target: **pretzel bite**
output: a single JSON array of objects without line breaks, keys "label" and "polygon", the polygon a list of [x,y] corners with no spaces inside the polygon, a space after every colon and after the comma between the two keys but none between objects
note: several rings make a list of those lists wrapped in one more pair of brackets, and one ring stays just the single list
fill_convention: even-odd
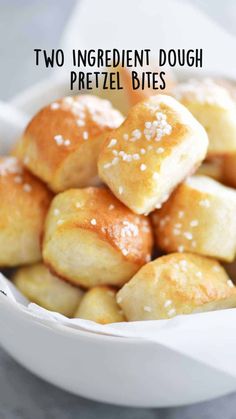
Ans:
[{"label": "pretzel bite", "polygon": [[31,121],[27,127],[18,145],[15,150],[16,155],[23,161],[25,166],[33,173],[47,183],[50,189],[55,192],[59,192],[72,187],[83,187],[97,183],[97,157],[102,141],[102,134],[110,130],[119,126],[123,120],[122,115],[111,106],[110,102],[98,98],[98,97],[86,95],[79,95],[81,96],[66,97],[43,108]]},{"label": "pretzel bite", "polygon": [[43,184],[23,167],[14,157],[0,157],[0,254],[0,266],[4,267],[8,267],[37,262],[41,259],[40,244],[44,221],[51,198],[51,194]]},{"label": "pretzel bite", "polygon": [[57,312],[69,317],[73,316],[78,306],[83,295],[83,291],[78,288],[73,286],[50,273],[50,272],[43,263],[38,263],[33,265],[24,267],[18,269],[13,278],[13,281],[18,289],[31,301],[41,306],[46,309]]},{"label": "pretzel bite", "polygon": [[106,141],[99,156],[98,168],[100,177],[110,188],[117,197],[134,212],[138,214],[148,214],[156,207],[160,208],[174,188],[188,175],[197,169],[207,152],[208,141],[207,136],[203,128],[185,108],[174,99],[165,95],[158,95],[138,104],[131,109],[125,122],[117,129],[106,135]]},{"label": "pretzel bite", "polygon": [[104,286],[98,286],[93,288],[86,292],[76,312],[74,317],[77,317],[83,319],[91,320],[101,324],[105,324],[125,321],[122,311],[117,304],[116,299],[116,291],[112,287]]},{"label": "pretzel bite", "polygon": [[128,321],[168,319],[177,315],[194,313],[236,307],[236,289],[224,270],[218,262],[212,259],[188,253],[175,253],[158,258],[152,262],[145,265],[117,294],[117,302],[122,309]]},{"label": "pretzel bite", "polygon": [[191,252],[213,257],[226,261],[233,261],[236,250],[236,191],[230,188],[226,187],[210,178],[203,176],[193,176],[180,185],[161,209],[153,214],[154,227],[157,245],[167,252],[179,251],[180,252]]},{"label": "pretzel bite", "polygon": [[150,259],[152,247],[152,234],[149,221],[147,217],[135,215],[121,203],[106,189],[93,187],[85,189],[72,189],[58,195],[53,200],[46,221],[43,249],[43,257],[46,264],[60,276],[75,284],[85,287],[92,287],[98,285],[122,285],[133,276],[136,271]]},{"label": "pretzel bite", "polygon": [[179,84],[173,91],[174,97],[187,107],[197,120],[201,123],[208,133],[209,141],[209,145],[208,156],[221,155],[228,152],[232,152],[236,151],[236,103],[225,88],[216,83],[210,79],[205,79],[203,80],[191,80],[185,83]]},{"label": "pretzel bite", "polygon": [[222,169],[223,173],[223,181],[228,185],[234,188],[236,188],[236,153],[232,154],[226,155],[223,157]]}]

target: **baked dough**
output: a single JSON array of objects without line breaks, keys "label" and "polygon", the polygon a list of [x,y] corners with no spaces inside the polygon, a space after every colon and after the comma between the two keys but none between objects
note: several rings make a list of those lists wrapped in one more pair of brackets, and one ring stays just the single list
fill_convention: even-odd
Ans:
[{"label": "baked dough", "polygon": [[83,295],[83,291],[78,288],[73,286],[66,282],[51,274],[44,264],[40,263],[29,266],[23,267],[17,270],[13,278],[13,281],[17,288],[32,302],[36,303],[44,308],[64,315],[70,317],[72,317],[77,309]]},{"label": "baked dough", "polygon": [[206,155],[208,144],[207,136],[203,128],[185,108],[174,99],[165,95],[157,95],[134,106],[130,111],[127,118],[119,128],[106,135],[106,139],[98,160],[99,175],[117,197],[134,212],[138,214],[148,214],[156,207],[160,207],[175,187],[188,175],[196,170]]},{"label": "baked dough", "polygon": [[50,189],[55,192],[59,192],[67,189],[71,187],[82,187],[92,185],[98,183],[97,172],[97,157],[102,141],[102,134],[110,130],[119,126],[123,120],[122,115],[111,106],[110,102],[100,99],[96,96],[80,95],[81,96],[66,97],[55,102],[44,108],[31,120],[15,150],[16,155],[23,161],[25,166],[33,173],[47,183]]},{"label": "baked dough", "polygon": [[236,191],[221,184],[208,177],[202,176],[193,176],[180,185],[161,209],[153,214],[154,227],[157,245],[167,252],[179,251],[180,252],[191,252],[213,257],[225,261],[231,261],[235,258],[236,246]]},{"label": "baked dough", "polygon": [[72,189],[58,195],[53,200],[47,217],[43,245],[43,257],[45,262],[55,273],[73,283],[86,287],[106,284],[111,285],[122,285],[133,276],[141,266],[150,260],[152,248],[152,233],[149,218],[142,216],[136,216],[113,196],[107,189],[91,187],[83,189]]},{"label": "baked dough", "polygon": [[236,153],[233,154],[225,155],[222,160],[223,160],[222,166],[223,176],[223,181],[228,185],[234,188],[236,188]]},{"label": "baked dough", "polygon": [[0,157],[0,267],[8,267],[38,262],[41,258],[40,244],[44,221],[52,196],[44,184],[27,171],[23,167],[14,157]]},{"label": "baked dough", "polygon": [[224,270],[217,261],[203,257],[198,255],[181,253],[174,253],[159,258],[143,267],[139,271],[117,294],[117,302],[122,309],[128,321],[149,320],[167,319],[182,314],[187,314],[236,307],[236,289]]},{"label": "baked dough", "polygon": [[82,319],[91,320],[101,324],[105,324],[125,321],[122,311],[116,302],[116,291],[112,287],[104,286],[98,286],[93,288],[86,292],[84,296],[74,317],[77,317]]},{"label": "baked dough", "polygon": [[173,89],[173,96],[189,109],[190,111],[206,130],[209,138],[209,145],[208,156],[214,156],[236,151],[236,103],[225,88],[210,79],[206,79],[202,80],[191,80],[187,82],[179,84],[176,88]]}]

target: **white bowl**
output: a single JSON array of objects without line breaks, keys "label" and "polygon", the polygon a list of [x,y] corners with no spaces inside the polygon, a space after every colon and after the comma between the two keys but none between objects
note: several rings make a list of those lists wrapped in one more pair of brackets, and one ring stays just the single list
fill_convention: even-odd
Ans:
[{"label": "white bowl", "polygon": [[[16,360],[32,372],[51,383],[75,394],[99,401],[129,406],[152,407],[173,406],[193,403],[203,401],[229,393],[236,390],[236,368],[231,377],[231,367],[236,348],[236,335],[235,330],[231,330],[236,322],[232,312],[232,321],[228,322],[230,314],[225,321],[226,328],[221,325],[221,330],[227,329],[227,324],[231,327],[224,340],[221,334],[215,331],[215,339],[210,344],[204,342],[207,332],[202,329],[202,322],[192,333],[193,344],[196,352],[203,354],[217,347],[219,360],[225,357],[228,362],[227,373],[223,372],[225,368],[215,368],[207,362],[201,362],[191,357],[191,350],[189,356],[175,349],[171,349],[164,345],[147,339],[118,337],[80,331],[53,321],[45,323],[29,311],[22,310],[19,304],[0,293],[0,343],[7,352]],[[0,138],[5,138],[6,125],[10,136],[8,140],[0,144],[0,152],[7,152],[20,133],[31,112],[37,110],[48,101],[53,100],[59,95],[67,93],[64,81],[58,79],[49,92],[48,88],[51,82],[46,80],[13,100],[11,105],[25,112],[24,116],[10,107],[0,107],[0,118],[4,123],[0,125]],[[183,329],[178,339],[185,344],[187,335]]]},{"label": "white bowl", "polygon": [[236,389],[236,383],[235,379],[208,366],[188,358],[159,344],[138,339],[130,339],[101,335],[74,330],[66,326],[59,326],[54,323],[47,326],[28,312],[22,312],[18,304],[11,301],[0,293],[0,340],[3,347],[12,357],[29,370],[47,381],[75,394],[99,401],[129,406],[152,407],[175,406],[203,401],[232,392]]}]

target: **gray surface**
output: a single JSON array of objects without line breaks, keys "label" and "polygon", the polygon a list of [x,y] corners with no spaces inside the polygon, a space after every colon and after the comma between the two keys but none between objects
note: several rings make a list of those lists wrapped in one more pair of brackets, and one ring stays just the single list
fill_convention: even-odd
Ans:
[{"label": "gray surface", "polygon": [[[40,380],[15,363],[4,351],[0,349],[0,419],[74,419],[78,417],[88,419],[98,418],[105,419],[150,419],[154,418],[173,419],[211,419],[231,419],[235,418],[236,402],[236,394],[213,401],[192,406],[172,409],[139,409],[123,408],[92,402],[66,393]],[[37,69],[33,66],[33,48],[40,46],[44,48],[58,46],[60,35],[74,2],[63,0],[0,0],[0,58],[1,62],[0,73],[0,99],[7,99],[24,88],[39,80],[47,74],[47,70]],[[197,0],[196,2],[208,12],[214,7],[214,15],[220,16],[222,22],[221,10],[222,2]],[[229,26],[232,18],[231,8],[233,4],[232,0],[224,1],[224,9],[227,13],[226,21]]]}]

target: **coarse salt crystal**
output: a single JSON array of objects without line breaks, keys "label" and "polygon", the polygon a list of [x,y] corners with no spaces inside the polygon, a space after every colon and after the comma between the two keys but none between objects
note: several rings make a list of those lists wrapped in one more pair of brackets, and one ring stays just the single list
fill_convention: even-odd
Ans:
[{"label": "coarse salt crystal", "polygon": [[26,192],[31,192],[32,188],[32,186],[30,184],[26,183],[23,185],[23,190]]},{"label": "coarse salt crystal", "polygon": [[60,108],[60,107],[59,103],[55,102],[53,103],[52,103],[50,107],[52,110],[56,110]]},{"label": "coarse salt crystal", "polygon": [[85,125],[85,123],[82,119],[78,119],[76,122],[79,127],[81,127]]},{"label": "coarse salt crystal", "polygon": [[88,132],[86,131],[84,131],[82,136],[83,136],[84,141],[85,140],[88,140]]},{"label": "coarse salt crystal", "polygon": [[159,175],[157,172],[154,172],[152,176],[152,177],[154,180],[158,180],[160,176]]},{"label": "coarse salt crystal", "polygon": [[55,208],[53,212],[55,216],[58,216],[60,213],[59,209]]},{"label": "coarse salt crystal", "polygon": [[190,226],[193,227],[195,227],[199,225],[199,221],[197,220],[193,220],[190,222]]},{"label": "coarse salt crystal", "polygon": [[145,312],[151,312],[152,310],[150,306],[144,306],[143,308]]},{"label": "coarse salt crystal", "polygon": [[111,139],[111,140],[107,147],[110,148],[116,145],[117,141],[116,139]]},{"label": "coarse salt crystal", "polygon": [[170,300],[166,300],[164,304],[165,309],[166,308],[170,306],[171,304],[172,306],[172,300],[168,299]]},{"label": "coarse salt crystal", "polygon": [[210,207],[210,203],[208,199],[204,199],[204,200],[199,201],[199,205],[203,207],[207,207],[206,208]]},{"label": "coarse salt crystal", "polygon": [[179,211],[178,213],[178,217],[181,218],[185,217],[184,216],[184,211]]},{"label": "coarse salt crystal", "polygon": [[141,131],[139,129],[135,129],[132,133],[132,136],[136,138],[136,139],[140,139],[142,135]]},{"label": "coarse salt crystal", "polygon": [[193,236],[191,232],[184,232],[183,235],[187,240],[192,240],[193,238]]},{"label": "coarse salt crystal", "polygon": [[227,280],[227,285],[232,288],[234,287],[234,285],[232,281],[233,280],[228,279],[230,280]]},{"label": "coarse salt crystal", "polygon": [[59,135],[55,135],[54,138],[55,142],[56,140],[57,145],[59,145],[59,146],[63,144],[63,136],[58,134]]}]

